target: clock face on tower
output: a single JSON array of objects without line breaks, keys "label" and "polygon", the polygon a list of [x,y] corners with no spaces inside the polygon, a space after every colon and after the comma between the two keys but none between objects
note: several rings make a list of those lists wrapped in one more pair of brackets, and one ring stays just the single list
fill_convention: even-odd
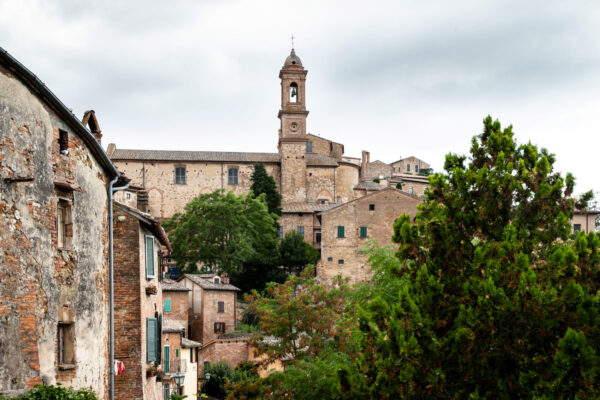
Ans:
[{"label": "clock face on tower", "polygon": [[298,129],[298,123],[296,122],[291,122],[290,125],[290,129],[292,132],[296,132]]}]

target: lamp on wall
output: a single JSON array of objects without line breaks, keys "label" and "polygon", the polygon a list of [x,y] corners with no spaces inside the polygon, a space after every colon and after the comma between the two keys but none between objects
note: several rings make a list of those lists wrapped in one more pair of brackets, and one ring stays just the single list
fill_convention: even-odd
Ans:
[{"label": "lamp on wall", "polygon": [[179,392],[179,388],[183,385],[185,377],[185,374],[181,373],[182,372],[178,372],[173,375],[173,378],[177,387],[177,391]]}]

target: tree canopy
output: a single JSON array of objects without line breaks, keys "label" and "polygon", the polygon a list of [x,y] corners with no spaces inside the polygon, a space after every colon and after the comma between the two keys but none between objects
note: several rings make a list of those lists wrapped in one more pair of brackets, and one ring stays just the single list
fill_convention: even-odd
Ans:
[{"label": "tree canopy", "polygon": [[252,193],[245,195],[236,195],[231,192],[225,193],[222,189],[212,193],[200,195],[187,204],[183,213],[177,214],[164,224],[169,233],[169,237],[173,250],[172,255],[178,265],[186,271],[195,272],[199,263],[214,272],[226,272],[232,275],[239,274],[243,267],[244,263],[261,256],[260,250],[268,247],[276,248],[277,230],[273,216],[268,211],[263,194],[254,199]]},{"label": "tree canopy", "polygon": [[309,265],[314,265],[320,257],[320,254],[318,250],[304,240],[303,236],[299,233],[295,231],[289,231],[279,243],[278,248],[280,259],[280,263],[284,268],[287,273],[293,273],[298,274],[302,271]]}]

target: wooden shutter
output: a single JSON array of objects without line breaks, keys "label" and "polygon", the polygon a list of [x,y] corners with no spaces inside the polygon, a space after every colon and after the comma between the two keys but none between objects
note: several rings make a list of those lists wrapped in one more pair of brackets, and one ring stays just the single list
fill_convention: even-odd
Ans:
[{"label": "wooden shutter", "polygon": [[337,237],[340,238],[344,238],[345,234],[344,230],[344,226],[338,226],[338,230],[337,234],[338,233]]},{"label": "wooden shutter", "polygon": [[170,312],[171,310],[171,299],[165,299],[164,302],[164,312]]},{"label": "wooden shutter", "polygon": [[367,227],[360,227],[360,237],[362,238],[366,238],[367,236]]},{"label": "wooden shutter", "polygon": [[161,362],[162,354],[161,350],[162,340],[162,315],[160,314],[158,315],[157,324],[158,328],[157,329],[156,349],[157,357],[157,363],[160,364]]},{"label": "wooden shutter", "polygon": [[146,278],[155,278],[154,257],[154,237],[146,234],[145,239],[145,249],[146,271]]},{"label": "wooden shutter", "polygon": [[166,373],[170,372],[170,350],[169,346],[164,346],[164,372]]},{"label": "wooden shutter", "polygon": [[146,318],[146,327],[147,331],[146,332],[147,344],[146,348],[147,354],[147,362],[157,361],[157,338],[158,322],[156,318]]}]

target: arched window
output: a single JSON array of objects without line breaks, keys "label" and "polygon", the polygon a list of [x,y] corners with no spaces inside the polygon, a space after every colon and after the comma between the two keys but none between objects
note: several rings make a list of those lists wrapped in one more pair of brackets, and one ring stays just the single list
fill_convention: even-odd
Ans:
[{"label": "arched window", "polygon": [[297,103],[298,101],[298,85],[294,82],[290,84],[290,93],[289,102],[292,103]]}]

